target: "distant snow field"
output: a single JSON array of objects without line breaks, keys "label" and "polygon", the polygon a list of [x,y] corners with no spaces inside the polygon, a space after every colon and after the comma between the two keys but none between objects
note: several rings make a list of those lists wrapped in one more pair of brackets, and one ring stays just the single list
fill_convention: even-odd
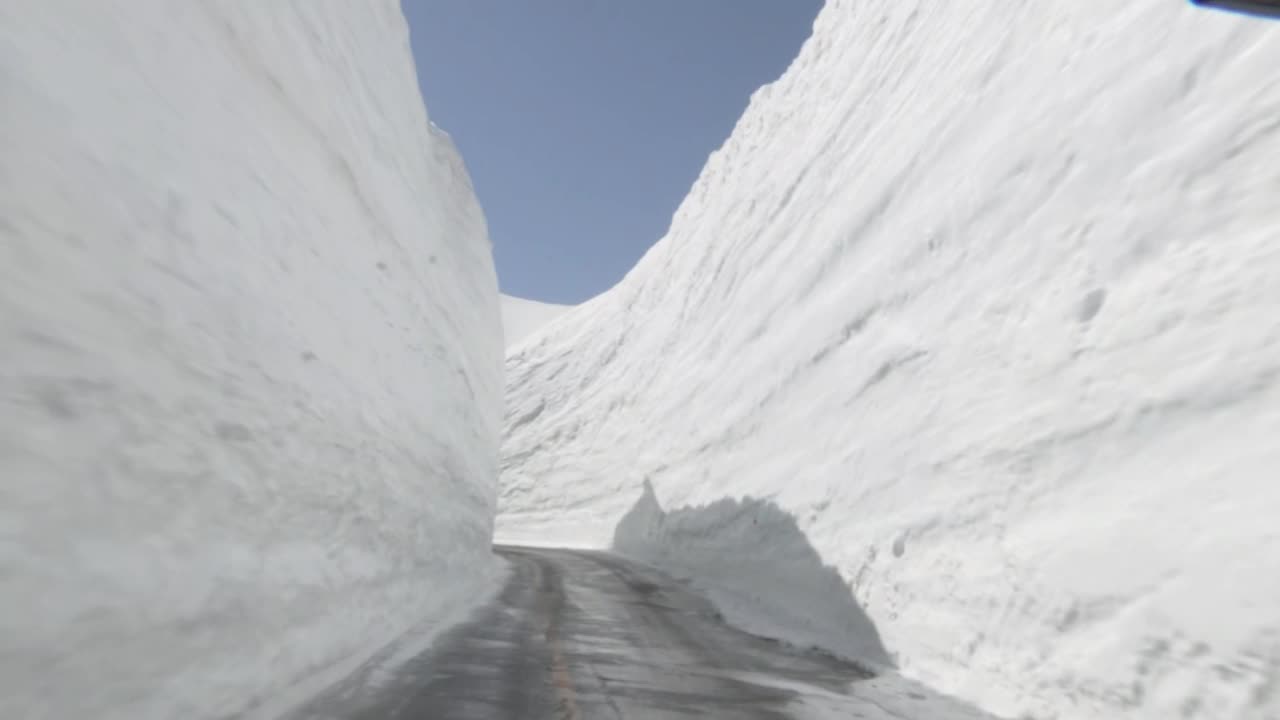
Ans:
[{"label": "distant snow field", "polygon": [[501,305],[505,343],[508,348],[519,344],[552,321],[570,310],[573,306],[546,303],[505,295],[501,295]]},{"label": "distant snow field", "polygon": [[420,640],[457,618],[496,586],[490,547],[501,409],[502,340],[496,279],[481,211],[452,142],[425,117],[397,2],[344,3],[15,3],[0,9],[0,493],[0,717],[29,720],[159,720],[270,716],[412,629]]},{"label": "distant snow field", "polygon": [[785,638],[883,664],[1005,716],[1051,719],[1280,719],[1280,198],[1280,31],[1272,24],[1164,0],[1067,2],[830,0],[803,50],[781,80],[762,89],[676,213],[671,230],[620,284],[509,351],[498,538],[612,547],[705,585],[731,620]]}]

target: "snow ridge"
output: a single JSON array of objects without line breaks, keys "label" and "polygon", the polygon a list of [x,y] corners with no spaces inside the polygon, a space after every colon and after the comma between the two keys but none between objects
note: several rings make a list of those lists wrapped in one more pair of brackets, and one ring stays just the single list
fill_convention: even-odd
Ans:
[{"label": "snow ridge", "polygon": [[570,310],[573,306],[545,303],[502,294],[501,299],[505,344],[509,348],[522,342],[542,328]]},{"label": "snow ridge", "polygon": [[461,161],[447,137],[430,126],[418,94],[404,21],[395,1],[368,3],[16,3],[0,11],[0,327],[0,716],[15,718],[200,718],[267,715],[305,680],[367,656],[414,625],[436,630],[494,585],[491,537],[501,405],[502,340],[496,281],[484,220]]},{"label": "snow ridge", "polygon": [[[498,530],[501,538],[607,546],[647,477],[667,513],[732,498],[771,503],[790,515],[826,566],[837,568],[903,673],[1001,714],[1042,718],[1280,718],[1280,533],[1277,529],[1280,456],[1280,242],[1280,38],[1274,25],[1160,0],[1131,3],[1047,2],[831,0],[786,76],[761,90],[675,215],[671,230],[619,285],[509,352]],[[648,558],[718,545],[688,534],[725,532],[708,519]]]}]

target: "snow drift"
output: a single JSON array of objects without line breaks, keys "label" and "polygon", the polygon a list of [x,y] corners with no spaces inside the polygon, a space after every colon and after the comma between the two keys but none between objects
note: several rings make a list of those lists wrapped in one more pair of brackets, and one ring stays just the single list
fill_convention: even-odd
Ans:
[{"label": "snow drift", "polygon": [[[621,283],[509,352],[498,537],[606,546],[647,476],[664,511],[632,516],[622,538],[645,538],[640,555],[705,579],[742,564],[786,566],[742,519],[743,503],[768,503],[792,520],[826,565],[835,568],[903,673],[1003,714],[1045,718],[1280,718],[1280,442],[1280,75],[1280,34],[1274,25],[1160,0],[1127,3],[832,0],[785,77],[759,91],[723,148],[713,155],[663,238]],[[770,613],[788,603],[789,585],[764,572],[744,610],[762,609],[761,625],[844,652],[868,639],[860,623],[832,624],[825,634]],[[697,523],[671,518],[688,506],[704,506]]]},{"label": "snow drift", "polygon": [[0,715],[6,718],[191,718],[236,716],[287,696],[286,686],[361,659],[415,623],[442,624],[493,583],[490,545],[501,399],[501,333],[496,282],[484,221],[462,164],[447,137],[430,126],[418,94],[405,25],[394,1],[372,3],[9,3],[0,12],[0,473]]},{"label": "snow drift", "polygon": [[837,569],[824,565],[793,517],[772,502],[755,499],[721,499],[705,506],[687,507],[668,512],[661,507],[650,482],[645,481],[640,499],[619,521],[610,546],[613,550],[660,567],[703,591],[729,619],[764,637],[782,637],[805,647],[826,646],[873,669],[892,664],[872,622],[861,609]]},{"label": "snow drift", "polygon": [[505,295],[501,295],[501,304],[505,344],[509,348],[518,344],[555,319],[569,310],[573,306],[546,303]]}]

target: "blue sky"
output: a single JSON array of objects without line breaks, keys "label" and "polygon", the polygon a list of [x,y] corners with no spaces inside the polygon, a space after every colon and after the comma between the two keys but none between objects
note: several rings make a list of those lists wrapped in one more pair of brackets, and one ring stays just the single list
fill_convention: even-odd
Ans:
[{"label": "blue sky", "polygon": [[667,230],[671,217],[710,154],[723,143],[756,88],[779,77],[809,34],[821,0],[404,0],[423,97],[433,120],[452,135],[465,159],[488,220],[503,292],[547,302],[578,303],[610,288]]}]

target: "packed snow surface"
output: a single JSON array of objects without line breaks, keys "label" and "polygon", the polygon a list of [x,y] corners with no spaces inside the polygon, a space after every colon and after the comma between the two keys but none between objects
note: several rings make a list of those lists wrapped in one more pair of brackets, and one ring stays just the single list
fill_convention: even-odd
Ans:
[{"label": "packed snow surface", "polygon": [[405,25],[396,3],[29,2],[0,7],[0,552],[0,718],[221,718],[261,712],[312,679],[367,656],[410,627],[430,630],[463,610],[495,580],[489,552],[501,411],[502,340],[496,279],[484,222],[464,169],[448,138],[430,126],[418,93]]},{"label": "packed snow surface", "polygon": [[561,315],[572,308],[572,306],[539,302],[507,295],[501,295],[501,304],[505,343],[508,348],[517,345]]},{"label": "packed snow surface", "polygon": [[1280,719],[1280,131],[1280,25],[1163,0],[1067,2],[831,0],[794,64],[779,81],[759,91],[723,148],[713,155],[663,238],[619,285],[509,352],[498,535],[511,540],[614,546],[711,586],[723,579],[726,615],[781,636],[855,656],[878,644],[905,674],[1004,715],[1035,718]]}]

